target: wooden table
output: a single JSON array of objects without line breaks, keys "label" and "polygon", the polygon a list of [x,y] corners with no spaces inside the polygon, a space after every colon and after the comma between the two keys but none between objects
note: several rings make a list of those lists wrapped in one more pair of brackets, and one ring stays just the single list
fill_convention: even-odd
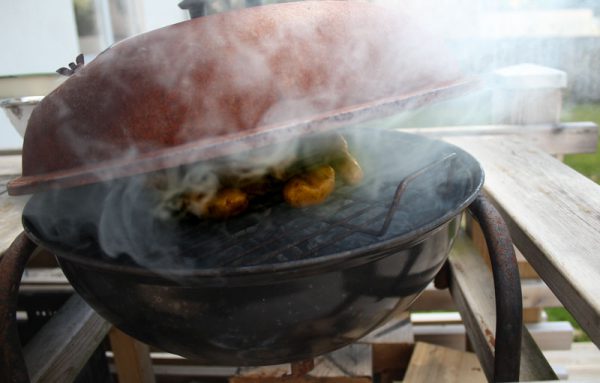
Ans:
[{"label": "wooden table", "polygon": [[[446,137],[447,141],[460,147],[471,153],[481,162],[486,174],[485,192],[501,212],[508,225],[515,244],[564,305],[575,317],[596,345],[600,345],[600,235],[600,186],[585,178],[542,150],[532,145],[521,137],[505,134],[499,135],[491,134],[483,137],[470,137],[458,136]],[[10,198],[5,191],[6,180],[20,172],[18,156],[0,156],[0,209],[2,216],[0,223],[0,247],[5,248],[21,229],[20,215],[24,200]],[[495,319],[483,320],[481,325],[492,326]],[[527,366],[535,369],[536,363],[525,362]],[[454,262],[462,262],[461,258],[453,255]],[[534,371],[527,376],[537,376]],[[459,274],[458,278],[470,278]],[[106,333],[106,328],[97,329]]]}]

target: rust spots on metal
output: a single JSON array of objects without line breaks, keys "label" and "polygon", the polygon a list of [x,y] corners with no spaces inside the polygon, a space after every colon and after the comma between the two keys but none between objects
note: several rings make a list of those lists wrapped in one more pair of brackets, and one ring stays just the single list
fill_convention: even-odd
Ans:
[{"label": "rust spots on metal", "polygon": [[499,212],[486,198],[481,195],[469,206],[469,211],[479,223],[484,234],[492,266],[496,306],[496,325],[495,338],[491,330],[487,329],[483,332],[489,343],[495,347],[494,364],[494,381],[519,381],[519,376],[522,328],[522,295],[518,268],[512,240],[507,226]]},{"label": "rust spots on metal", "polygon": [[494,347],[496,342],[494,334],[491,330],[486,328],[484,332],[484,333],[489,344]]},{"label": "rust spots on metal", "polygon": [[315,364],[314,363],[314,359],[310,358],[305,360],[293,362],[291,364],[291,375],[289,376],[296,377],[302,377],[304,376],[314,369]]},{"label": "rust spots on metal", "polygon": [[19,285],[26,263],[37,246],[22,232],[0,258],[0,381],[15,383],[29,382],[28,375],[22,352],[19,336],[17,330],[16,311]]}]

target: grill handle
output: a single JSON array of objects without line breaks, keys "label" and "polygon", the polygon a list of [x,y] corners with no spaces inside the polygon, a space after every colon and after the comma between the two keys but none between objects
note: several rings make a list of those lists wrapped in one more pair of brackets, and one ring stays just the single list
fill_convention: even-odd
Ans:
[{"label": "grill handle", "polygon": [[496,308],[496,327],[493,381],[498,382],[519,381],[520,360],[522,332],[522,297],[519,273],[513,245],[507,225],[498,211],[481,193],[470,206],[468,210],[478,223],[483,231],[491,261],[494,285]]},{"label": "grill handle", "polygon": [[35,244],[22,231],[0,258],[0,382],[26,383],[30,381],[25,363],[17,328],[16,313],[19,287],[26,263],[36,248]]}]

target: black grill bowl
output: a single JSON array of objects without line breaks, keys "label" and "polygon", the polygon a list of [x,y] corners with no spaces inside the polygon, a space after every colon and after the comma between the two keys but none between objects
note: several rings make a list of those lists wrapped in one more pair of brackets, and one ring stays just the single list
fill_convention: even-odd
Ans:
[{"label": "black grill bowl", "polygon": [[[445,261],[459,227],[461,213],[475,198],[483,183],[483,173],[478,163],[468,154],[449,144],[397,132],[368,130],[344,132],[364,167],[367,178],[360,187],[339,189],[324,205],[296,210],[279,203],[264,206],[228,222],[209,223],[185,220],[155,226],[155,235],[137,238],[126,228],[117,227],[113,234],[115,243],[121,243],[125,237],[137,241],[133,256],[126,251],[109,257],[97,231],[108,211],[118,215],[143,214],[147,209],[123,210],[123,204],[111,205],[108,190],[116,185],[95,185],[34,195],[25,208],[23,219],[29,237],[40,245],[54,252],[64,272],[75,289],[98,313],[128,334],[147,343],[208,365],[267,365],[307,359],[339,348],[359,339],[381,324],[396,311],[406,309],[433,279]],[[140,266],[138,256],[148,250],[149,263]],[[388,215],[391,219],[389,226],[382,225]],[[427,171],[413,178],[424,167]],[[166,251],[153,252],[156,247]]]}]

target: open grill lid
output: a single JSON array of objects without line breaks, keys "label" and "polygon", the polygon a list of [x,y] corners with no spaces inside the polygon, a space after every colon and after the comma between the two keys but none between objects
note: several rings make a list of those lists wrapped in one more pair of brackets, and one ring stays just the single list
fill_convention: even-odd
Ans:
[{"label": "open grill lid", "polygon": [[130,38],[111,47],[88,64],[75,67],[71,76],[40,103],[31,116],[24,140],[23,157],[23,176],[8,184],[9,193],[15,195],[87,184],[187,164],[342,126],[349,123],[388,114],[461,94],[472,87],[473,82],[465,80],[443,45],[406,16],[369,3],[330,1],[307,1],[244,9],[191,20]]}]

